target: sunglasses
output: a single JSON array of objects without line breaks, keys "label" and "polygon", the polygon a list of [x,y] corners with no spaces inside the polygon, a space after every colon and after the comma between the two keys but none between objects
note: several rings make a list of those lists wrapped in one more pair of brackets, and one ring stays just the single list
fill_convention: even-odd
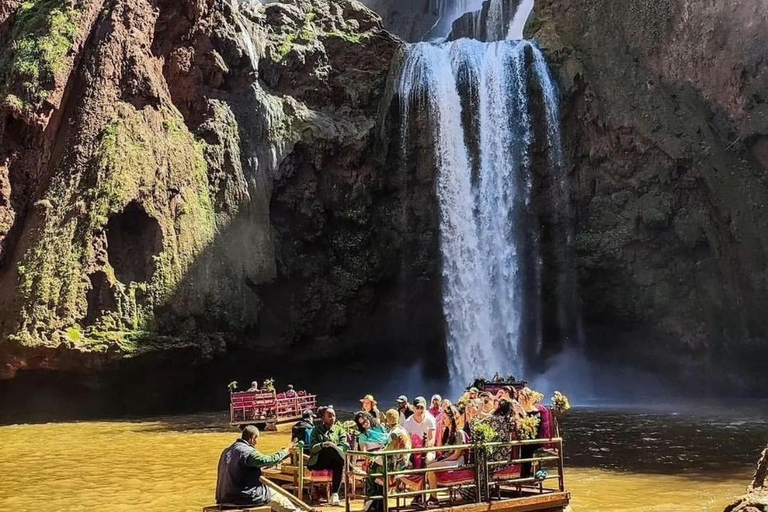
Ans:
[{"label": "sunglasses", "polygon": [[422,410],[425,409],[425,406],[421,405],[414,406],[416,407],[414,408],[418,409]]}]

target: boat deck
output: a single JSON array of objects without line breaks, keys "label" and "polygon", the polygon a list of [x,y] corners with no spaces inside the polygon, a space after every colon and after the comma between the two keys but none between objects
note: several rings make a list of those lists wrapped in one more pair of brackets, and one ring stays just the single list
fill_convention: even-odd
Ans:
[{"label": "boat deck", "polygon": [[[495,499],[489,502],[464,502],[450,503],[447,496],[441,496],[441,507],[426,509],[442,512],[531,512],[535,511],[556,512],[562,512],[570,503],[570,493],[566,491],[562,492],[558,491],[540,493],[536,490],[523,491],[515,497],[505,497],[501,499]],[[398,507],[396,500],[390,500],[389,511],[408,512],[423,512],[426,508],[411,505],[406,501],[401,500]],[[361,499],[349,500],[348,512],[361,512],[364,508],[364,501]],[[340,512],[339,507],[328,506],[324,503],[313,505],[323,512]],[[346,504],[342,500],[342,508]]]}]

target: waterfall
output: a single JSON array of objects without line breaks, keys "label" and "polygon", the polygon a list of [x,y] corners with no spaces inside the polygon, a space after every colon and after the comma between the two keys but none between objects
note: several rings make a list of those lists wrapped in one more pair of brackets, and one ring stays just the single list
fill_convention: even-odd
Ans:
[{"label": "waterfall", "polygon": [[[530,217],[534,183],[533,150],[535,139],[534,125],[546,126],[546,141],[538,142],[546,147],[546,170],[558,184],[565,184],[561,171],[563,166],[557,92],[543,55],[531,41],[503,39],[520,32],[525,20],[502,12],[502,0],[486,1],[486,33],[502,36],[500,41],[486,43],[467,38],[443,43],[408,44],[397,82],[401,120],[400,136],[404,138],[420,136],[407,128],[412,119],[425,115],[433,150],[440,221],[443,308],[446,325],[449,370],[454,384],[462,385],[476,377],[496,373],[519,375],[525,368],[524,338],[532,338],[538,352],[541,341],[541,259],[536,223]],[[530,14],[530,2],[523,0],[524,19]],[[408,140],[401,140],[401,150],[407,159]],[[537,106],[532,103],[532,97],[541,98]]]},{"label": "waterfall", "polygon": [[490,284],[480,259],[481,246],[473,215],[474,203],[469,156],[465,142],[461,116],[461,101],[454,77],[449,46],[438,46],[427,43],[421,43],[411,46],[402,71],[399,92],[405,102],[410,104],[413,99],[426,98],[426,105],[417,105],[429,109],[432,119],[436,165],[439,170],[437,181],[437,191],[440,213],[444,313],[449,330],[448,352],[453,374],[462,375],[473,368],[482,368],[491,365],[493,354],[483,349],[492,334],[490,298],[485,292]]},{"label": "waterfall", "polygon": [[443,40],[449,35],[452,25],[462,14],[479,10],[482,6],[484,0],[430,0],[430,12],[437,16],[437,20],[425,36],[423,40]]},{"label": "waterfall", "polygon": [[523,34],[526,23],[530,16],[534,7],[534,0],[523,0],[517,10],[512,20],[509,25],[509,30],[507,35],[507,39],[514,40],[519,40],[523,39]]}]

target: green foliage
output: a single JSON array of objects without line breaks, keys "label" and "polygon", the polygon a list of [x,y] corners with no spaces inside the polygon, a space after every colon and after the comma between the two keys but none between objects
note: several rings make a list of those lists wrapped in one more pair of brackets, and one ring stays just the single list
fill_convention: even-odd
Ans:
[{"label": "green foliage", "polygon": [[351,33],[346,33],[338,30],[334,30],[334,31],[327,33],[328,36],[340,38],[344,39],[347,42],[355,44],[361,44],[363,37],[361,34]]},{"label": "green foliage", "polygon": [[538,416],[526,416],[525,418],[519,419],[516,423],[516,429],[520,440],[528,440],[535,439],[537,436],[540,419]]},{"label": "green foliage", "polygon": [[[499,433],[489,424],[478,420],[474,420],[471,426],[472,436],[472,440],[475,445],[479,445],[496,441],[499,439]],[[493,448],[489,447],[485,447],[484,450],[488,453],[493,453]]]},{"label": "green foliage", "polygon": [[317,13],[313,11],[309,11],[305,17],[302,26],[295,31],[284,36],[277,48],[273,56],[273,60],[281,63],[296,46],[308,46],[320,38],[327,37],[331,37],[340,38],[350,43],[357,44],[363,42],[363,35],[357,33],[345,32],[337,29],[327,32],[315,23]]},{"label": "green foliage", "polygon": [[9,45],[0,57],[0,100],[24,111],[30,112],[40,107],[55,87],[55,79],[73,45],[78,33],[78,25],[83,7],[83,2],[71,2],[67,0],[28,0],[23,2],[16,12]]},{"label": "green foliage", "polygon": [[357,438],[360,432],[354,420],[347,420],[347,421],[336,423],[333,428],[338,430],[342,436]]},{"label": "green foliage", "polygon": [[83,337],[82,333],[79,326],[74,326],[66,329],[66,335],[69,341],[76,345],[82,341]]},{"label": "green foliage", "polygon": [[567,396],[558,391],[554,391],[554,395],[551,399],[551,406],[554,413],[558,416],[562,416],[566,414],[571,408],[570,402]]},{"label": "green foliage", "polygon": [[[154,331],[154,309],[170,297],[201,250],[212,240],[215,233],[215,218],[209,193],[207,168],[201,147],[188,131],[178,113],[166,108],[137,110],[130,105],[120,104],[113,119],[104,127],[88,164],[71,169],[60,169],[55,173],[49,189],[37,208],[44,211],[43,222],[30,249],[24,254],[19,266],[19,290],[25,305],[15,339],[26,344],[57,343],[56,333],[63,333],[64,340],[84,348],[95,348],[116,345],[126,352],[137,352],[144,343],[158,338]],[[86,273],[96,260],[95,248],[110,217],[120,212],[133,200],[138,200],[149,215],[158,221],[163,235],[163,251],[155,257],[154,273],[147,283],[119,283],[109,263],[103,267],[116,302],[115,310],[101,315],[94,324],[75,336],[67,332],[87,315],[87,293],[91,285]],[[168,202],[167,190],[172,187],[179,191],[181,209]]]}]

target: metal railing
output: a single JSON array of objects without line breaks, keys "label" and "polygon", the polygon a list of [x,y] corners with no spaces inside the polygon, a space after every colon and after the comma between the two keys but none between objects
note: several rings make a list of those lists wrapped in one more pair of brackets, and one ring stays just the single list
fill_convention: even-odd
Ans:
[{"label": "metal railing", "polygon": [[[561,437],[516,441],[493,442],[435,447],[377,451],[369,452],[352,450],[346,451],[345,460],[346,512],[350,512],[350,479],[364,476],[354,473],[353,469],[356,465],[356,460],[362,458],[382,460],[380,468],[376,473],[368,472],[364,478],[381,479],[382,495],[365,496],[365,500],[383,500],[383,512],[389,512],[391,499],[396,499],[396,510],[400,508],[400,499],[436,493],[449,492],[451,503],[456,491],[470,489],[475,491],[472,499],[477,503],[493,500],[491,489],[495,490],[497,499],[501,499],[501,485],[512,486],[519,492],[528,484],[534,484],[531,490],[540,492],[564,492],[563,459],[563,441]],[[425,488],[414,491],[398,491],[398,482],[403,477],[423,475],[426,482],[428,473],[436,473],[457,471],[472,469],[474,482],[440,487],[440,481],[436,488]],[[404,456],[409,458],[414,455],[456,450],[465,450],[465,463],[462,465],[442,467],[426,467],[411,469],[395,469],[391,463]],[[527,457],[512,457],[494,461],[493,453],[503,448],[512,450],[535,446],[547,447],[552,446],[557,449],[557,454],[534,455]],[[507,478],[497,477],[495,468],[515,466],[522,464],[531,464],[531,476],[520,476]],[[556,461],[557,474],[534,476],[535,466]],[[557,479],[557,487],[553,489],[545,486],[545,482]]]}]

